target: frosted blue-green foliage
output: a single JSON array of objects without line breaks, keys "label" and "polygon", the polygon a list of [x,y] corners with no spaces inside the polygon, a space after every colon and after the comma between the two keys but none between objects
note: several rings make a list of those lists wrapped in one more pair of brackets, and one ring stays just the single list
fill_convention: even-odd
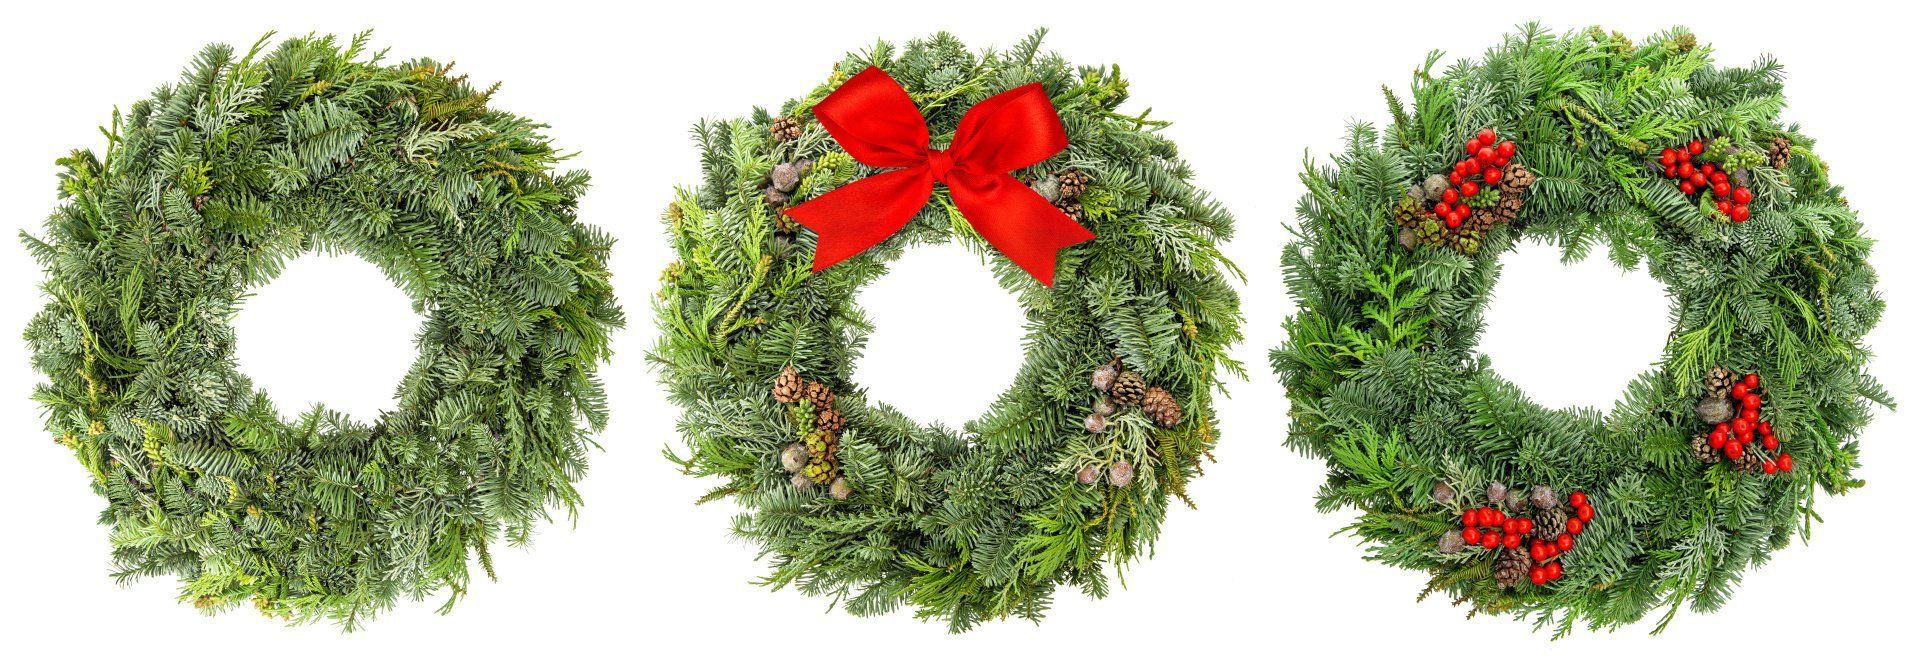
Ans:
[{"label": "frosted blue-green foliage", "polygon": [[[61,204],[39,237],[22,237],[46,271],[47,305],[26,330],[35,365],[49,380],[36,391],[51,433],[74,454],[104,498],[117,576],[177,575],[183,600],[211,612],[244,605],[296,621],[331,619],[350,629],[402,599],[445,594],[448,607],[467,589],[475,560],[490,572],[490,545],[524,543],[554,508],[573,514],[593,431],[606,422],[605,395],[593,372],[608,356],[608,330],[623,324],[605,270],[611,238],[574,217],[588,175],[554,169],[563,158],[529,120],[489,108],[488,96],[432,60],[383,65],[362,35],[342,45],[330,37],[296,38],[240,53],[220,44],[206,48],[177,81],[114,116],[104,154],[81,150],[62,160]],[[235,367],[232,318],[243,293],[274,278],[287,259],[309,250],[348,251],[377,265],[408,294],[426,320],[417,338],[420,355],[398,387],[396,407],[375,420],[354,420],[325,408],[283,413]]]}]

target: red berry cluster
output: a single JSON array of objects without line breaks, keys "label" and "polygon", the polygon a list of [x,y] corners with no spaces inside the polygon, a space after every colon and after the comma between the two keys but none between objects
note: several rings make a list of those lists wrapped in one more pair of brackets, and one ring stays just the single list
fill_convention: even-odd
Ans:
[{"label": "red berry cluster", "polygon": [[1516,154],[1517,146],[1511,141],[1499,141],[1497,133],[1490,128],[1481,130],[1464,144],[1466,157],[1455,163],[1447,179],[1452,186],[1441,193],[1441,199],[1430,208],[1435,215],[1443,220],[1449,229],[1458,229],[1472,212],[1471,208],[1465,201],[1479,195],[1484,185],[1489,188],[1498,184],[1502,176],[1502,170]]},{"label": "red berry cluster", "polygon": [[1702,192],[1715,201],[1716,208],[1737,223],[1745,222],[1750,216],[1749,204],[1753,197],[1750,189],[1744,186],[1733,186],[1728,174],[1720,165],[1702,159],[1696,164],[1696,157],[1700,157],[1705,150],[1704,142],[1696,138],[1681,148],[1666,148],[1661,151],[1660,163],[1667,178],[1679,180],[1679,188],[1683,194],[1690,197]]},{"label": "red berry cluster", "polygon": [[1574,515],[1565,522],[1565,531],[1552,539],[1544,539],[1532,536],[1535,524],[1531,518],[1509,516],[1500,510],[1492,507],[1483,507],[1467,510],[1461,515],[1462,539],[1469,545],[1477,545],[1487,549],[1517,549],[1526,544],[1534,564],[1529,571],[1529,579],[1535,586],[1562,578],[1563,570],[1556,557],[1574,548],[1575,537],[1581,534],[1586,524],[1594,518],[1595,512],[1584,492],[1576,491],[1567,499]]},{"label": "red berry cluster", "polygon": [[[1757,374],[1748,373],[1730,389],[1730,397],[1739,404],[1741,411],[1733,420],[1718,424],[1707,438],[1712,448],[1722,453],[1727,459],[1736,461],[1749,452],[1756,439],[1767,452],[1778,452],[1779,444],[1770,421],[1761,419],[1764,403],[1761,396],[1754,391],[1760,387],[1761,381]],[[1766,475],[1792,470],[1793,455],[1779,451],[1775,458],[1765,460],[1761,468]]]}]

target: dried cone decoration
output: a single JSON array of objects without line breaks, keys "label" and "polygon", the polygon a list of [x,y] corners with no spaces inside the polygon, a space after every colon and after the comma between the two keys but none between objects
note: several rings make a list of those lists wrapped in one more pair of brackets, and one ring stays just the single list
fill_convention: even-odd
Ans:
[{"label": "dried cone decoration", "polygon": [[1158,426],[1164,428],[1173,428],[1180,422],[1183,413],[1181,407],[1169,391],[1156,387],[1149,387],[1146,392],[1141,403],[1142,411]]},{"label": "dried cone decoration", "polygon": [[835,397],[830,388],[823,383],[803,379],[793,366],[787,366],[775,379],[770,393],[775,401],[787,406],[801,434],[799,441],[787,446],[780,455],[780,464],[790,473],[792,486],[797,490],[810,493],[815,485],[829,485],[828,495],[837,500],[848,500],[853,494],[852,486],[841,473],[838,458],[840,434],[848,426],[844,415],[834,407]]},{"label": "dried cone decoration", "polygon": [[1523,207],[1526,189],[1535,181],[1534,175],[1516,162],[1517,145],[1510,140],[1501,140],[1497,132],[1489,128],[1481,130],[1463,145],[1464,157],[1455,163],[1447,173],[1432,175],[1409,189],[1407,195],[1392,210],[1393,219],[1401,228],[1399,239],[1404,248],[1413,249],[1421,245],[1444,246],[1466,254],[1477,252],[1494,225],[1512,222]]},{"label": "dried cone decoration", "polygon": [[1694,439],[1692,449],[1696,457],[1706,463],[1715,463],[1725,458],[1736,471],[1771,475],[1793,469],[1793,456],[1781,449],[1781,442],[1770,420],[1765,419],[1765,391],[1761,378],[1752,372],[1736,379],[1731,371],[1721,365],[1709,370],[1702,382],[1704,393],[1694,408],[1704,423],[1713,425],[1711,430]]},{"label": "dried cone decoration", "polygon": [[1550,486],[1540,485],[1526,491],[1511,490],[1495,482],[1486,492],[1490,505],[1467,509],[1460,514],[1461,528],[1442,534],[1435,549],[1446,554],[1487,552],[1494,553],[1492,576],[1501,588],[1514,588],[1524,580],[1538,587],[1560,579],[1564,573],[1559,558],[1574,547],[1575,539],[1597,514],[1584,492],[1575,491],[1563,506]]}]

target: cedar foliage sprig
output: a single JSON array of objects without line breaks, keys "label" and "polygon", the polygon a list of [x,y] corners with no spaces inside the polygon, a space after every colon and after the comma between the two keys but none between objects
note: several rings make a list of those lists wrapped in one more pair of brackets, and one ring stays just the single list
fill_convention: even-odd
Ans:
[{"label": "cedar foliage sprig", "polygon": [[[1437,51],[1414,77],[1409,110],[1389,91],[1395,124],[1386,132],[1364,123],[1351,127],[1346,149],[1327,166],[1307,163],[1295,241],[1283,254],[1286,279],[1301,311],[1284,323],[1290,339],[1271,356],[1293,405],[1288,445],[1329,463],[1319,507],[1359,509],[1354,531],[1379,561],[1432,573],[1428,589],[1471,604],[1475,612],[1508,613],[1564,636],[1577,624],[1612,629],[1658,611],[1663,629],[1682,605],[1709,612],[1727,601],[1739,579],[1795,536],[1810,534],[1816,489],[1839,494],[1857,486],[1858,437],[1873,404],[1893,405],[1883,387],[1864,371],[1870,353],[1861,341],[1883,312],[1860,223],[1798,127],[1782,124],[1781,68],[1769,58],[1739,69],[1714,66],[1710,49],[1681,28],[1638,42],[1596,29],[1554,35],[1530,23],[1481,56],[1436,71]],[[1524,238],[1550,242],[1573,262],[1602,247],[1621,269],[1645,264],[1674,297],[1674,329],[1661,364],[1632,383],[1609,415],[1589,409],[1549,410],[1491,371],[1476,347],[1501,254]],[[1588,491],[1599,513],[1565,561],[1566,579],[1545,587],[1498,588],[1484,554],[1442,553],[1435,546],[1465,508],[1488,504],[1482,498],[1436,499],[1433,490],[1476,495],[1494,482]],[[1478,254],[1399,245],[1390,211],[1411,184],[1452,164],[1463,141],[1484,127],[1518,143],[1522,162],[1539,177],[1513,226],[1494,230]],[[1764,375],[1777,429],[1802,468],[1775,476],[1695,460],[1688,439],[1702,428],[1692,409],[1702,375],[1715,364]],[[1737,225],[1690,201],[1652,167],[1660,146],[1683,144],[1704,139],[1747,175],[1755,196],[1751,221]],[[1782,136],[1794,144],[1789,167],[1776,170],[1762,155]]]},{"label": "cedar foliage sprig", "polygon": [[[839,63],[825,83],[780,109],[696,126],[704,177],[699,187],[681,191],[667,213],[668,233],[681,259],[666,271],[657,314],[662,336],[652,355],[681,414],[686,453],[667,453],[690,474],[723,479],[708,499],[730,497],[743,507],[733,531],[761,545],[773,566],[764,583],[831,598],[859,616],[907,608],[961,631],[988,619],[1039,618],[1063,583],[1099,597],[1110,590],[1105,568],[1149,553],[1172,497],[1181,496],[1215,441],[1211,399],[1224,374],[1242,371],[1224,350],[1240,338],[1238,298],[1227,282],[1239,274],[1218,250],[1232,229],[1229,215],[1188,181],[1193,176],[1157,123],[1119,111],[1128,86],[1115,67],[1077,67],[1040,49],[1041,32],[1008,50],[976,53],[945,33],[897,47],[884,41]],[[901,233],[867,252],[818,273],[810,271],[814,236],[782,219],[765,192],[772,169],[781,163],[809,163],[790,200],[795,204],[874,171],[851,160],[806,112],[848,77],[870,66],[882,67],[903,85],[925,114],[936,143],[946,141],[966,109],[995,93],[1039,81],[1059,110],[1071,147],[1017,176],[1030,181],[1073,167],[1091,176],[1092,185],[1077,198],[1095,241],[1061,251],[1055,288],[1044,287],[980,240],[938,187],[935,198]],[[906,246],[955,241],[985,256],[998,279],[1027,309],[1026,363],[988,412],[958,430],[919,424],[861,390],[849,380],[870,324],[852,301]],[[848,423],[837,456],[852,493],[845,501],[793,486],[779,459],[797,430],[768,390],[786,367],[831,386]],[[1188,415],[1172,429],[1157,428],[1136,412],[1122,412],[1102,436],[1089,435],[1083,421],[1096,399],[1088,374],[1117,356],[1153,384],[1173,392]],[[1078,484],[1074,469],[1086,462],[1128,458],[1140,475],[1126,486]]]},{"label": "cedar foliage sprig", "polygon": [[[475,560],[491,576],[491,544],[525,544],[553,506],[575,513],[590,440],[607,419],[606,397],[594,370],[609,357],[609,332],[623,323],[606,271],[611,237],[574,217],[587,174],[554,169],[565,158],[541,133],[543,125],[489,107],[489,96],[432,59],[384,65],[362,34],[343,44],[331,37],[263,38],[245,53],[220,44],[206,47],[175,82],[114,116],[104,155],[80,150],[61,160],[60,206],[45,224],[45,238],[21,237],[46,270],[47,305],[25,331],[35,365],[50,381],[36,390],[51,433],[74,452],[104,498],[118,576],[178,575],[182,599],[211,612],[245,604],[296,622],[330,619],[351,630],[396,602],[445,592],[447,609],[468,589]],[[346,251],[378,265],[426,318],[418,338],[420,355],[397,388],[398,406],[367,423],[318,405],[290,420],[235,367],[232,319],[246,291],[271,280],[288,259],[309,250]]]}]

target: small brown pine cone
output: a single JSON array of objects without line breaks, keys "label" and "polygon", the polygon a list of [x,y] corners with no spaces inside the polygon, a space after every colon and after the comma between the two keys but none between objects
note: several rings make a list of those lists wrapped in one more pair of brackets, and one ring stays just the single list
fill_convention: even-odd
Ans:
[{"label": "small brown pine cone", "polygon": [[1768,153],[1770,166],[1777,170],[1785,170],[1790,166],[1792,142],[1789,138],[1783,136],[1774,138]]},{"label": "small brown pine cone", "polygon": [[831,409],[836,397],[825,384],[815,381],[806,381],[802,389],[802,396],[813,404],[816,409],[822,410]]},{"label": "small brown pine cone", "polygon": [[1510,162],[1503,172],[1499,186],[1502,197],[1512,196],[1517,197],[1525,193],[1528,188],[1536,181],[1536,176],[1529,170],[1516,162]]},{"label": "small brown pine cone", "polygon": [[836,434],[846,429],[847,421],[838,410],[829,408],[820,410],[816,419],[816,427]]},{"label": "small brown pine cone", "polygon": [[1727,396],[1707,393],[1696,403],[1694,409],[1697,416],[1705,423],[1715,425],[1729,421],[1734,417],[1735,413],[1733,402]]},{"label": "small brown pine cone", "polygon": [[1108,391],[1113,385],[1120,372],[1118,360],[1098,367],[1091,373],[1090,378],[1091,385],[1099,391]]},{"label": "small brown pine cone", "polygon": [[1532,562],[1528,552],[1517,548],[1503,550],[1495,561],[1493,574],[1497,583],[1503,588],[1512,588],[1528,578],[1528,574],[1532,567]]},{"label": "small brown pine cone", "polygon": [[1566,532],[1566,523],[1571,516],[1570,510],[1563,506],[1534,512],[1530,517],[1533,522],[1533,537],[1542,540],[1554,540]]},{"label": "small brown pine cone", "polygon": [[1134,466],[1127,459],[1120,459],[1110,466],[1108,472],[1108,482],[1117,488],[1125,488],[1131,484],[1135,476]]},{"label": "small brown pine cone", "polygon": [[1766,459],[1756,446],[1743,452],[1739,458],[1732,460],[1733,468],[1744,473],[1756,473],[1763,470]]},{"label": "small brown pine cone", "polygon": [[1560,502],[1558,495],[1549,485],[1536,485],[1529,491],[1529,503],[1537,510],[1549,510],[1558,507]]},{"label": "small brown pine cone", "polygon": [[1436,546],[1436,550],[1441,553],[1448,554],[1458,553],[1464,550],[1466,546],[1462,532],[1457,530],[1450,530],[1443,534]]},{"label": "small brown pine cone", "polygon": [[1732,387],[1740,377],[1726,366],[1716,365],[1709,369],[1703,379],[1703,386],[1707,393],[1723,397],[1728,397]]},{"label": "small brown pine cone", "polygon": [[793,366],[789,365],[776,377],[772,390],[772,396],[778,403],[789,404],[797,403],[803,396],[803,381]]},{"label": "small brown pine cone", "polygon": [[788,142],[799,138],[802,131],[799,121],[789,117],[779,117],[769,127],[769,131],[775,140],[781,142]]},{"label": "small brown pine cone", "polygon": [[1503,483],[1497,481],[1489,484],[1486,490],[1486,495],[1489,502],[1492,506],[1498,507],[1502,505],[1506,499],[1509,491],[1508,487]]},{"label": "small brown pine cone", "polygon": [[1091,176],[1076,168],[1070,168],[1056,174],[1059,184],[1059,191],[1062,198],[1069,200],[1076,199],[1085,192],[1091,180]]},{"label": "small brown pine cone", "polygon": [[1151,387],[1146,391],[1141,404],[1143,412],[1158,426],[1165,428],[1171,428],[1179,424],[1183,412],[1181,407],[1169,391],[1156,387]]},{"label": "small brown pine cone", "polygon": [[1080,203],[1064,197],[1061,201],[1055,203],[1056,208],[1064,214],[1076,221],[1083,221],[1087,218],[1084,209]]},{"label": "small brown pine cone", "polygon": [[1123,406],[1131,406],[1140,404],[1146,396],[1147,388],[1144,379],[1139,373],[1130,371],[1123,371],[1116,379],[1110,392],[1110,397],[1114,403]]},{"label": "small brown pine cone", "polygon": [[1690,445],[1694,455],[1699,461],[1710,463],[1716,462],[1720,459],[1718,451],[1711,446],[1708,434],[1703,432],[1695,435],[1691,440]]}]

